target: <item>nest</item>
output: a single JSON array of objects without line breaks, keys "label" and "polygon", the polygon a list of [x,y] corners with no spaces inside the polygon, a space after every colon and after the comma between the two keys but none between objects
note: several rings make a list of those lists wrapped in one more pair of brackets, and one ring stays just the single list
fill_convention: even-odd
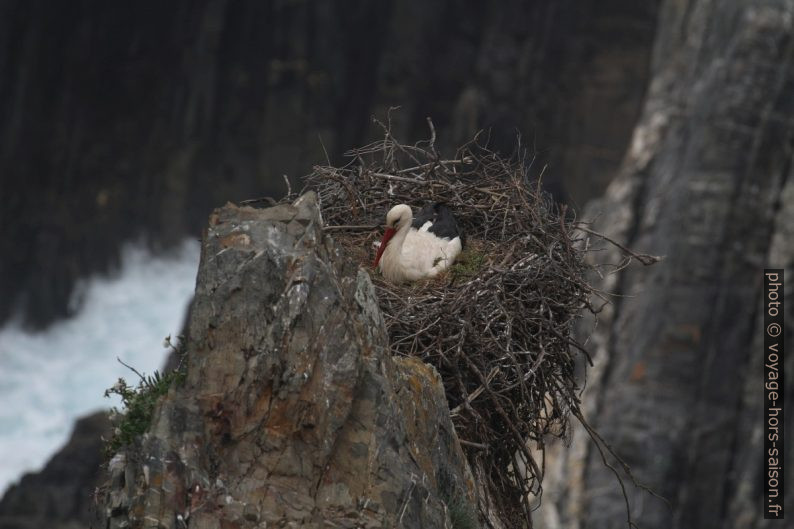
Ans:
[{"label": "nest", "polygon": [[[500,157],[477,138],[458,149],[454,157],[443,160],[435,148],[435,133],[430,121],[431,139],[408,146],[395,140],[386,124],[384,139],[350,152],[351,162],[343,167],[317,166],[307,178],[307,185],[318,192],[326,228],[370,273],[388,329],[393,354],[417,356],[434,366],[441,376],[457,433],[480,485],[482,511],[499,510],[498,516],[512,527],[530,526],[530,496],[540,494],[545,440],[549,436],[566,437],[570,415],[580,416],[576,368],[587,352],[573,339],[574,324],[588,305],[592,292],[586,280],[588,267],[571,218],[543,192],[520,148],[509,158]],[[455,265],[440,277],[411,284],[390,284],[372,270],[373,242],[379,239],[388,209],[403,202],[415,210],[435,201],[450,205],[466,238],[465,248]]]}]

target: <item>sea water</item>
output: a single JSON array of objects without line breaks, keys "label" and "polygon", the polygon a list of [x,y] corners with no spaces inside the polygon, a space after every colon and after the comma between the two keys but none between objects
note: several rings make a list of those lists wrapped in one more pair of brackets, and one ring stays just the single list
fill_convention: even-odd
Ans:
[{"label": "sea water", "polygon": [[25,472],[39,470],[67,440],[76,418],[97,410],[119,405],[118,399],[104,398],[104,391],[123,376],[129,383],[137,382],[137,376],[118,362],[117,357],[146,375],[162,367],[168,351],[163,346],[164,337],[179,335],[188,304],[193,294],[199,257],[199,242],[187,240],[167,256],[154,256],[141,245],[129,245],[123,249],[121,269],[110,277],[96,277],[83,281],[79,287],[80,310],[73,318],[57,322],[42,332],[29,333],[14,321],[0,329],[0,452],[0,495]]}]

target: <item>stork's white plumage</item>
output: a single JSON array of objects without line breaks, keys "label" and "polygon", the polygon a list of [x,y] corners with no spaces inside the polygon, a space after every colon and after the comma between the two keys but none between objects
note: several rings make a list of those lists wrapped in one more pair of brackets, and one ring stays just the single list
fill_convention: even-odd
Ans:
[{"label": "stork's white plumage", "polygon": [[414,220],[411,208],[405,204],[399,204],[389,211],[386,218],[386,229],[373,266],[379,266],[385,279],[392,282],[414,281],[435,276],[452,265],[455,259],[462,250],[463,242],[455,220],[449,208],[442,204],[437,204],[424,208]]}]

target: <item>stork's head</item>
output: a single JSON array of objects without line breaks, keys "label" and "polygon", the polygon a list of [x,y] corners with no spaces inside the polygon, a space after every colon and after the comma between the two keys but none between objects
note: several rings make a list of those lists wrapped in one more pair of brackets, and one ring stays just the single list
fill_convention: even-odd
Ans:
[{"label": "stork's head", "polygon": [[411,207],[405,204],[399,204],[390,209],[386,217],[386,228],[373,265],[373,268],[377,267],[382,255],[385,250],[388,243],[398,230],[403,228],[407,229],[410,225],[413,217]]},{"label": "stork's head", "polygon": [[409,205],[403,204],[399,204],[390,209],[386,217],[386,224],[387,230],[390,228],[397,230],[403,226],[412,222],[412,211]]}]

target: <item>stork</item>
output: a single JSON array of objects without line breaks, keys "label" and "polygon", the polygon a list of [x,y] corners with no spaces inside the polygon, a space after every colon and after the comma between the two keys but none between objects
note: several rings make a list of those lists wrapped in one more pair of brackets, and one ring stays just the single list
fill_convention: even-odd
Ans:
[{"label": "stork", "polygon": [[377,252],[373,268],[380,266],[381,272],[386,280],[397,283],[407,281],[414,281],[424,278],[434,277],[449,267],[461,251],[463,246],[463,239],[451,210],[444,204],[439,203],[423,208],[414,220],[410,206],[403,204],[396,205],[386,215],[386,229]]}]

